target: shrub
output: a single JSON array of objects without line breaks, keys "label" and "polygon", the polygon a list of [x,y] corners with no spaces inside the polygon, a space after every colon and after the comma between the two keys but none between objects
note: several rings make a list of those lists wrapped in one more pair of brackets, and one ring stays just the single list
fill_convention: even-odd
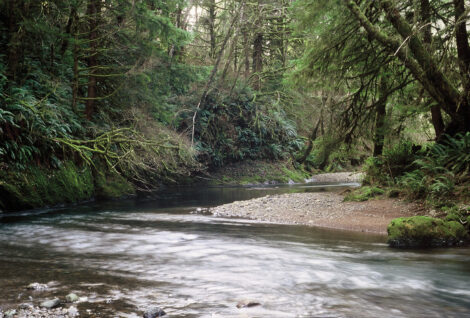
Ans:
[{"label": "shrub", "polygon": [[[274,160],[285,159],[301,147],[294,122],[288,119],[286,114],[281,110],[273,106],[273,102],[268,97],[255,99],[252,92],[247,88],[243,88],[232,94],[221,91],[209,93],[197,115],[195,130],[196,147],[199,153],[199,161],[204,163],[211,167],[215,167],[248,159],[256,160],[263,159]],[[192,129],[192,119],[189,113],[182,113],[180,129]]]}]

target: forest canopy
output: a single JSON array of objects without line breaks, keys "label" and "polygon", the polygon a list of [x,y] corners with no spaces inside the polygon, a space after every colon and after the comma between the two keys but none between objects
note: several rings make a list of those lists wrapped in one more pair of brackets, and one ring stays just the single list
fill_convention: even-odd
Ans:
[{"label": "forest canopy", "polygon": [[[468,145],[470,125],[470,49],[467,29],[470,5],[463,0],[436,1],[432,0],[399,1],[323,0],[173,0],[84,0],[62,1],[1,0],[0,5],[0,154],[2,178],[6,180],[33,168],[55,171],[71,162],[78,167],[86,166],[95,171],[105,170],[119,175],[139,189],[149,189],[164,183],[179,183],[204,171],[247,160],[287,161],[297,168],[309,171],[350,169],[365,164],[370,171],[377,168],[389,171],[382,183],[397,184],[401,176],[420,167],[415,161],[428,162],[438,160],[441,171],[427,172],[431,176],[452,174],[452,187],[460,185],[468,174]],[[406,160],[397,159],[398,171],[390,168],[391,153],[403,159],[410,153]]]}]

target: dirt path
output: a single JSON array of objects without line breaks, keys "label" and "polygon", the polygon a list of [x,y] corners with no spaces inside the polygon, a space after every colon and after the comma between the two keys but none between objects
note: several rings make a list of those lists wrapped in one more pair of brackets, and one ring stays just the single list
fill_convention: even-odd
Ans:
[{"label": "dirt path", "polygon": [[425,209],[417,204],[410,204],[394,199],[383,199],[364,202],[343,202],[343,195],[336,193],[296,193],[292,194],[273,195],[255,199],[235,202],[209,209],[214,216],[231,217],[238,217],[284,224],[296,224],[365,232],[386,234],[386,227],[392,219],[399,217],[422,215],[426,213]]}]

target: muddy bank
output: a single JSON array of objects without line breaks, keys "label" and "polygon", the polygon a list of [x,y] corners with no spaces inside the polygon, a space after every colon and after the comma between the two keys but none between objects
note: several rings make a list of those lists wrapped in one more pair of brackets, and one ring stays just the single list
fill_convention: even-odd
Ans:
[{"label": "muddy bank", "polygon": [[391,220],[400,217],[420,215],[425,215],[426,211],[423,207],[415,203],[407,203],[394,199],[381,199],[362,202],[343,202],[344,195],[336,193],[293,193],[295,194],[272,195],[256,199],[244,201],[238,201],[213,208],[209,210],[214,216],[229,217],[237,217],[283,224],[295,224],[364,232],[386,234],[387,226]]}]

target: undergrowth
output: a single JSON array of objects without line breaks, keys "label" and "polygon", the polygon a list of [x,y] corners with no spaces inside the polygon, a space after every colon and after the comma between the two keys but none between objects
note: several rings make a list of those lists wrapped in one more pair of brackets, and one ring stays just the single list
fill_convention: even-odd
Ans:
[{"label": "undergrowth", "polygon": [[440,208],[453,205],[459,202],[463,205],[468,204],[470,196],[468,191],[470,180],[470,133],[459,134],[454,137],[446,136],[438,143],[425,147],[416,146],[408,141],[401,142],[394,147],[384,152],[384,156],[368,158],[365,168],[366,176],[364,182],[366,184],[392,188],[396,191],[397,189],[406,197],[413,200],[424,200],[429,206]]}]

